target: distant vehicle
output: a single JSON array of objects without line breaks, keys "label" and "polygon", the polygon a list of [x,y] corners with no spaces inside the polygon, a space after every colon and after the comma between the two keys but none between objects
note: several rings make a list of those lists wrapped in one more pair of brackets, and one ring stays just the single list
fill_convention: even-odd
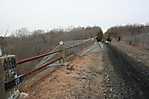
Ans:
[{"label": "distant vehicle", "polygon": [[112,40],[111,36],[110,38],[109,36],[107,39],[108,42],[111,42]]},{"label": "distant vehicle", "polygon": [[113,39],[109,36],[105,39],[105,43],[110,44],[112,40]]},{"label": "distant vehicle", "polygon": [[101,42],[103,38],[103,33],[98,32],[97,36],[96,37],[97,42]]}]

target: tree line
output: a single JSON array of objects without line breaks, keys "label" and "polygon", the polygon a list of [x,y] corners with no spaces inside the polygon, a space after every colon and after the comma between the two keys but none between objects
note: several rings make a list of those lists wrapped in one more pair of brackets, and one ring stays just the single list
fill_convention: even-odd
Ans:
[{"label": "tree line", "polygon": [[126,42],[131,45],[136,46],[143,47],[141,48],[149,49],[149,44],[148,46],[149,42],[149,25],[135,24],[132,25],[118,26],[111,27],[110,30],[109,28],[105,34],[107,36],[109,36],[115,39],[118,39],[120,36],[121,40],[122,40]]},{"label": "tree line", "polygon": [[[4,53],[7,54],[12,54],[16,55],[16,58],[17,60],[36,55],[53,48],[57,45],[59,41],[63,41],[76,40],[85,39],[93,37],[97,36],[96,35],[99,31],[102,32],[101,28],[97,26],[93,26],[95,27],[80,27],[74,28],[68,31],[67,31],[60,29],[55,29],[48,32],[46,32],[43,30],[36,30],[32,32],[29,32],[26,28],[22,28],[18,30],[12,35],[11,35],[7,37],[0,37],[0,47],[5,49]],[[38,63],[40,61],[38,60],[32,63],[27,64],[23,64],[23,66],[19,66],[19,71],[22,72],[23,72],[32,68],[34,68],[34,65]]]}]

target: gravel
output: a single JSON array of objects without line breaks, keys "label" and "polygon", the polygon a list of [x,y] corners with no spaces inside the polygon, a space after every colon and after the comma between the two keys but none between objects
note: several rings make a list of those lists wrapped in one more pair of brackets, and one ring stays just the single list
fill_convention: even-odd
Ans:
[{"label": "gravel", "polygon": [[106,45],[104,55],[105,66],[104,71],[105,71],[104,76],[104,83],[105,81],[104,88],[105,86],[104,93],[105,99],[148,99],[145,93],[145,91],[141,85],[141,83],[134,79],[136,78],[132,76],[134,76],[139,77],[130,69],[135,69],[131,67],[127,58],[123,56],[123,53],[112,50],[114,48],[108,46],[108,48]]}]

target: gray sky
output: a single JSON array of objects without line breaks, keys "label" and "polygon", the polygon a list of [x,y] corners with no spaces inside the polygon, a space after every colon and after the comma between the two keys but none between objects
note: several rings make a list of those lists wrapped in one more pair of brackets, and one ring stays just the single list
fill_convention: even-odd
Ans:
[{"label": "gray sky", "polygon": [[3,32],[7,30],[9,31],[13,31],[20,28],[25,27],[31,30],[38,29],[44,29],[61,28],[70,26],[74,25],[75,26],[93,26],[95,25],[100,26],[105,30],[111,26],[124,24],[143,23],[148,23],[149,21],[149,0],[0,0],[0,32]]}]

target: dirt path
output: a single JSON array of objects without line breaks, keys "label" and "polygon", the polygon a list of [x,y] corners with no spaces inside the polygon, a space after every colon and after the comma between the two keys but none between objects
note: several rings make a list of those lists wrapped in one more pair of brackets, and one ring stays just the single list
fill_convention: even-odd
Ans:
[{"label": "dirt path", "polygon": [[69,65],[58,69],[51,74],[51,73],[42,79],[41,80],[41,81],[32,86],[28,87],[24,91],[29,94],[29,95],[28,99],[104,99],[103,86],[103,69],[104,69],[103,65],[103,61],[102,52],[98,44],[94,44],[93,46],[92,44],[92,48],[85,50],[83,55],[79,56],[77,56],[71,61]]},{"label": "dirt path", "polygon": [[112,47],[111,45],[103,45],[102,49],[97,42],[91,46],[85,49],[74,57],[70,62],[69,60],[69,65],[55,69],[51,72],[48,72],[52,69],[50,69],[43,73],[47,74],[46,75],[41,77],[43,78],[39,80],[30,86],[25,88],[23,91],[24,91],[29,94],[29,95],[28,99],[148,99],[149,97],[148,93],[149,91],[149,67],[147,63],[148,63],[148,54],[146,54],[146,51],[141,51],[137,49],[127,45],[119,43],[112,43]]}]

